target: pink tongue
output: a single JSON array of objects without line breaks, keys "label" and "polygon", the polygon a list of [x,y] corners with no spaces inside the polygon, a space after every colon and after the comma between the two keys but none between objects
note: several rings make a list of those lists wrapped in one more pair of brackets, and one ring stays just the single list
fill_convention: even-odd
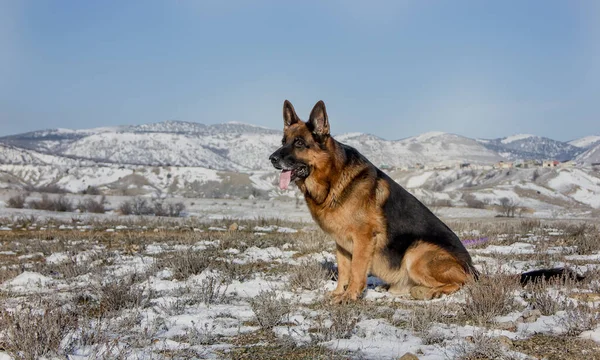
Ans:
[{"label": "pink tongue", "polygon": [[280,175],[280,184],[279,182],[280,189],[284,190],[288,189],[288,187],[291,181],[291,170],[283,170]]}]

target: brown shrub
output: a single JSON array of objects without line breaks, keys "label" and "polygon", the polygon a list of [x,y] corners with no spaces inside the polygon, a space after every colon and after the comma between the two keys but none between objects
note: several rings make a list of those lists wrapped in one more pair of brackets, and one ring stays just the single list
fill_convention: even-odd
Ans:
[{"label": "brown shrub", "polygon": [[92,198],[88,198],[82,201],[80,201],[77,207],[81,212],[96,213],[105,213],[106,211],[105,205],[107,204],[106,197],[102,196],[98,201]]},{"label": "brown shrub", "polygon": [[56,305],[44,304],[41,308],[30,305],[26,305],[13,312],[5,310],[0,310],[0,328],[4,330],[4,336],[0,338],[0,347],[16,359],[35,359],[65,355],[65,349],[61,349],[61,341],[76,328],[77,320],[75,315],[63,310]]},{"label": "brown shrub", "polygon": [[477,199],[474,195],[470,194],[465,194],[463,198],[466,203],[467,207],[479,209],[483,209],[485,207],[485,203],[482,201]]},{"label": "brown shrub", "polygon": [[271,329],[285,321],[284,317],[288,315],[291,311],[291,306],[290,301],[277,296],[277,294],[273,289],[268,291],[261,291],[257,296],[250,300],[250,305],[257,321],[262,328],[267,330]]},{"label": "brown shrub", "polygon": [[332,275],[333,275],[330,269],[324,264],[315,260],[310,261],[303,261],[300,265],[292,267],[288,284],[291,289],[315,290],[321,288],[325,281],[331,279]]},{"label": "brown shrub", "polygon": [[516,278],[511,276],[499,275],[491,276],[482,274],[478,280],[465,286],[466,298],[466,303],[463,309],[465,316],[476,324],[483,325],[491,321],[494,317],[509,314],[514,308],[514,297],[513,292],[518,286],[518,282]]},{"label": "brown shrub", "polygon": [[6,204],[7,207],[12,208],[17,208],[21,209],[25,207],[26,201],[28,194],[21,194],[10,197],[7,201]]},{"label": "brown shrub", "polygon": [[63,195],[53,198],[49,197],[47,194],[43,194],[41,200],[31,200],[27,203],[27,207],[31,209],[52,211],[61,212],[70,212],[74,210],[73,204],[67,197]]},{"label": "brown shrub", "polygon": [[158,262],[158,268],[162,269],[167,268],[171,270],[175,279],[179,280],[183,280],[193,275],[199,274],[212,264],[214,256],[214,252],[207,250],[200,251],[198,250],[189,249],[184,251],[178,251],[169,254]]}]

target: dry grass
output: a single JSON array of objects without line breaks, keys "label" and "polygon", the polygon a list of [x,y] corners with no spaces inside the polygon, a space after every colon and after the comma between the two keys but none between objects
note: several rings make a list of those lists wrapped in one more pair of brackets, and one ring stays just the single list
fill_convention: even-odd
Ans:
[{"label": "dry grass", "polygon": [[571,301],[566,304],[565,314],[561,317],[559,322],[566,330],[566,334],[572,336],[578,335],[584,331],[595,329],[600,323],[600,311],[599,306],[593,306],[580,302],[577,304]]},{"label": "dry grass", "polygon": [[443,322],[445,315],[445,309],[443,304],[433,303],[428,303],[421,306],[416,306],[414,307],[408,324],[411,329],[418,334],[424,335],[429,333],[429,329],[436,323]]},{"label": "dry grass", "polygon": [[186,250],[181,250],[171,253],[169,253],[159,260],[157,267],[160,269],[168,269],[173,273],[173,277],[178,280],[183,280],[193,275],[199,274],[209,267],[214,260],[214,250],[213,252],[205,250],[201,251],[190,249]]},{"label": "dry grass", "polygon": [[331,303],[327,298],[322,302],[317,304],[318,314],[315,320],[315,327],[310,330],[310,335],[313,340],[318,342],[323,341],[329,341],[333,339],[346,339],[351,337],[354,333],[356,328],[356,324],[360,321],[364,314],[369,311],[369,306],[363,302],[359,302],[351,304],[340,305]]},{"label": "dry grass", "polygon": [[278,296],[276,291],[271,290],[269,291],[261,291],[257,296],[250,300],[250,305],[258,323],[262,329],[269,330],[282,323],[287,321],[286,316],[292,311],[292,305],[289,300],[284,299]]},{"label": "dry grass", "polygon": [[567,226],[565,231],[571,244],[577,247],[577,253],[581,255],[593,254],[594,253],[600,251],[600,234],[597,227],[595,225],[585,224],[579,224],[577,225],[571,225]]},{"label": "dry grass", "polygon": [[320,230],[313,231],[302,232],[298,234],[294,238],[293,245],[293,249],[299,252],[299,255],[304,255],[308,254],[319,253],[323,251],[329,251],[334,249],[334,240],[329,237]]},{"label": "dry grass", "polygon": [[548,283],[544,281],[540,281],[533,284],[528,285],[528,292],[525,296],[533,309],[539,310],[541,314],[546,316],[555,314],[555,313],[563,308],[563,305],[556,295],[550,294]]},{"label": "dry grass", "polygon": [[291,289],[316,290],[321,288],[325,281],[331,279],[333,275],[329,267],[325,264],[315,260],[310,261],[304,261],[299,265],[291,267],[288,284]]},{"label": "dry grass", "polygon": [[65,349],[62,343],[64,338],[77,327],[77,318],[74,314],[62,309],[56,304],[41,302],[40,306],[34,306],[29,304],[19,308],[14,311],[0,310],[0,328],[4,330],[4,336],[0,338],[0,348],[4,350],[15,359],[21,359],[32,360],[44,357],[64,356],[69,349]]},{"label": "dry grass", "polygon": [[143,289],[140,289],[133,285],[140,280],[134,275],[128,277],[104,284],[98,290],[99,305],[102,313],[110,313],[115,314],[124,309],[140,308],[146,305],[149,300],[149,295],[144,293]]},{"label": "dry grass", "polygon": [[483,325],[489,323],[494,317],[508,314],[515,309],[514,298],[514,291],[519,288],[518,281],[514,276],[498,275],[489,275],[481,274],[479,280],[465,286],[466,302],[463,310],[467,320],[479,325]]},{"label": "dry grass", "polygon": [[[324,287],[323,280],[331,278],[330,268],[313,260],[292,267],[285,261],[238,261],[238,252],[224,251],[234,249],[243,252],[252,247],[263,248],[274,247],[298,252],[293,258],[332,250],[333,241],[319,231],[301,231],[297,233],[268,233],[262,237],[254,234],[254,226],[274,225],[269,220],[235,221],[229,219],[208,224],[192,219],[120,219],[116,222],[90,220],[93,231],[58,230],[58,225],[81,225],[80,219],[50,221],[24,217],[7,220],[20,226],[44,226],[50,230],[0,232],[0,250],[15,253],[0,255],[0,281],[5,281],[25,270],[38,272],[69,286],[91,277],[93,285],[62,290],[63,309],[72,309],[76,318],[76,340],[64,334],[61,347],[49,351],[47,357],[62,356],[69,346],[114,349],[96,357],[115,358],[118,351],[123,354],[143,348],[151,358],[201,358],[215,355],[201,350],[216,344],[230,343],[232,347],[219,353],[224,358],[344,358],[361,356],[355,353],[339,353],[317,346],[318,342],[362,336],[356,325],[365,319],[383,319],[400,328],[412,330],[425,344],[443,346],[456,342],[456,336],[432,330],[431,325],[441,323],[452,326],[477,325],[491,326],[492,318],[523,308],[513,300],[527,300],[530,307],[548,315],[564,316],[564,326],[571,335],[600,325],[595,309],[583,304],[571,306],[553,295],[558,290],[567,297],[575,284],[580,293],[600,288],[597,273],[589,272],[585,281],[574,284],[529,284],[524,290],[516,285],[517,278],[485,270],[481,280],[466,287],[457,297],[466,296],[466,304],[436,301],[416,306],[383,298],[377,301],[365,300],[355,304],[339,306],[321,300],[318,290]],[[564,254],[539,254],[554,246],[570,246],[582,234],[590,233],[591,226],[582,231],[568,230],[573,223],[519,219],[494,219],[484,223],[458,222],[458,230],[479,231],[479,237],[489,236],[492,244],[509,244],[516,241],[535,241],[537,254],[499,255],[483,255],[493,267],[500,263],[510,266],[511,261],[524,261],[532,263],[565,261]],[[248,309],[249,302],[256,318],[248,324],[233,311],[228,315],[217,315],[215,319],[229,326],[260,325],[261,330],[246,334],[222,335],[223,325],[196,323],[172,339],[186,344],[179,349],[150,351],[172,325],[170,317],[202,311],[220,311],[220,304]],[[460,359],[491,358],[497,355],[491,348],[495,346],[508,356],[497,340],[474,336],[460,345]],[[279,286],[276,291],[265,291],[251,300],[232,292],[232,280],[246,281],[258,277]],[[156,262],[149,272],[135,277],[109,275],[120,263],[136,257],[153,258]],[[140,284],[149,276],[181,285],[177,290],[167,289],[152,291]],[[290,292],[313,291],[318,299],[306,306],[285,299]],[[57,252],[65,253],[70,259],[58,264],[44,263],[44,257]],[[13,306],[20,300],[13,293],[1,292],[0,304]],[[291,314],[303,316],[310,325],[302,330],[289,320]],[[285,333],[303,332],[309,344],[299,345]],[[238,231],[210,232],[207,226],[217,226],[227,229],[234,221],[239,225]],[[150,324],[140,325],[151,312],[157,316]],[[105,232],[116,225],[127,225],[129,229]],[[581,346],[578,358],[590,358]],[[202,274],[202,281],[191,281],[190,276]],[[86,256],[82,262],[74,259],[84,251]],[[280,226],[304,227],[279,221]],[[18,258],[40,252],[38,257]],[[189,231],[194,228],[202,229],[206,232]],[[398,313],[403,318],[393,321]],[[163,249],[157,253],[149,250]]]},{"label": "dry grass", "polygon": [[200,286],[199,293],[199,297],[202,303],[203,303],[207,306],[214,304],[224,303],[227,299],[227,295],[228,283],[224,278],[219,276],[209,275],[201,281]]},{"label": "dry grass", "polygon": [[539,359],[560,360],[600,360],[600,345],[591,340],[586,340],[575,337],[561,335],[557,336],[542,334],[537,334],[527,339],[517,340],[513,342],[514,350],[534,357]]},{"label": "dry grass", "polygon": [[454,359],[461,360],[471,360],[494,359],[504,360],[513,359],[517,359],[506,352],[501,342],[496,338],[491,337],[483,333],[476,333],[474,334],[454,347],[455,354],[451,357]]}]

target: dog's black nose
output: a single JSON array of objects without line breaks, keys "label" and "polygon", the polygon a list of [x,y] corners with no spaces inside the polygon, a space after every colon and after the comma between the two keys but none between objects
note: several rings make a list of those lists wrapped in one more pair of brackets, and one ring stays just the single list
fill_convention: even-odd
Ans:
[{"label": "dog's black nose", "polygon": [[278,155],[274,154],[272,154],[269,158],[272,163],[272,164],[276,164],[280,161],[280,157]]}]

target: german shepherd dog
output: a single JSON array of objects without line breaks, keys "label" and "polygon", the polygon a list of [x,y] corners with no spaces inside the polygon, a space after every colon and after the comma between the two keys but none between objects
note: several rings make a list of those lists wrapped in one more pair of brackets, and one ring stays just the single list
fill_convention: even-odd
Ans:
[{"label": "german shepherd dog", "polygon": [[430,299],[455,292],[478,274],[467,251],[456,234],[417,199],[370,162],[355,149],[336,141],[330,134],[330,126],[324,102],[320,100],[313,108],[307,122],[303,122],[296,113],[291,103],[286,100],[283,106],[284,134],[281,147],[270,156],[270,160],[275,168],[281,170],[280,187],[285,190],[293,180],[303,194],[311,214],[323,230],[334,238],[336,245],[336,256],[338,267],[338,281],[336,289],[330,294],[337,303],[357,300],[366,288],[367,276],[370,272],[390,285],[389,291],[394,294],[410,294],[416,299]]}]

